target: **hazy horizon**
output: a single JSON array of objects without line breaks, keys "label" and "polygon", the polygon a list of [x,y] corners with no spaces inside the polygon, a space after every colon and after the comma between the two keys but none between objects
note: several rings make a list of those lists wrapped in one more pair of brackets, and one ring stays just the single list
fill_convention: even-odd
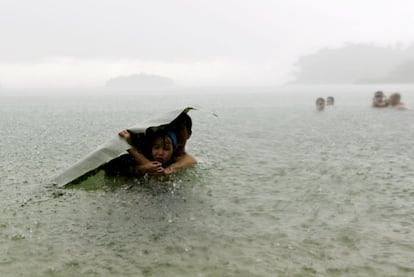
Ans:
[{"label": "hazy horizon", "polygon": [[410,12],[414,6],[414,2],[399,0],[336,1],[320,0],[312,1],[296,0],[287,2],[266,0],[219,1],[157,0],[151,2],[127,0],[121,1],[75,0],[56,3],[50,0],[31,1],[27,0],[17,0],[0,4],[0,27],[2,39],[0,46],[0,88],[4,90],[13,89],[78,88],[102,88],[108,80],[121,76],[144,73],[171,78],[179,87],[243,87],[278,87],[294,79],[295,62],[301,57],[314,53],[323,47],[336,48],[351,43],[363,43],[383,47],[407,47],[413,44],[414,31],[411,27],[414,22]]}]

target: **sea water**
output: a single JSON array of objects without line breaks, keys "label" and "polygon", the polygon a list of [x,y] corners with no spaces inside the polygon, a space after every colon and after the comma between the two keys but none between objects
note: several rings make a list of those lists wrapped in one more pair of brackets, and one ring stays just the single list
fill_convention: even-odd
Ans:
[{"label": "sea water", "polygon": [[[412,276],[414,272],[414,111],[401,111],[390,108],[377,109],[370,106],[375,88],[356,86],[352,87],[280,88],[273,91],[213,92],[125,94],[101,93],[53,95],[19,94],[0,94],[0,276]],[[51,184],[51,179],[123,129],[154,115],[194,105],[200,106],[200,110],[190,112],[193,122],[193,134],[188,143],[188,151],[199,160],[198,165],[163,181],[151,178],[131,179],[107,179],[97,175],[76,186],[61,189]],[[335,105],[320,112],[315,111],[316,97],[335,96]],[[403,102],[414,108],[414,88],[407,88],[401,91]]]}]

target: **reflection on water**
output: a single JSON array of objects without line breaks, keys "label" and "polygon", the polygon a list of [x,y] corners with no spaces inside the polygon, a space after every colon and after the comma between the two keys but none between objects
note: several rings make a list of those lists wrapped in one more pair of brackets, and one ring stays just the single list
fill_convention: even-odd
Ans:
[{"label": "reflection on water", "polygon": [[[153,100],[150,95],[139,109],[133,96],[115,101],[110,97],[92,101],[87,97],[63,101],[47,98],[21,103],[10,98],[1,102],[2,114],[0,121],[0,186],[2,217],[0,222],[1,276],[31,275],[40,276],[271,276],[279,275],[330,276],[340,275],[409,276],[414,272],[413,216],[414,176],[413,148],[411,142],[414,132],[414,112],[402,112],[389,109],[377,110],[370,107],[371,92],[363,94],[346,94],[324,93],[335,96],[335,106],[317,114],[314,109],[314,98],[323,95],[323,91],[296,95],[278,94],[274,95],[260,94],[192,96],[191,100],[219,114],[218,119],[202,111],[191,112],[194,124],[189,150],[200,162],[196,167],[164,181],[151,178],[138,179],[106,178],[100,173],[75,186],[61,190],[49,184],[51,178],[120,130],[153,113],[149,107]],[[187,98],[166,96],[160,107],[167,111],[189,105]],[[404,94],[407,106],[413,106],[410,96]]]}]

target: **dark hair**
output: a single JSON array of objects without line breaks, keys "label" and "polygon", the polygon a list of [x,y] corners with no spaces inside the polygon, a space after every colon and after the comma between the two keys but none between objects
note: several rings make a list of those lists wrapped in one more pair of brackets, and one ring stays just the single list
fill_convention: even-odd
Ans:
[{"label": "dark hair", "polygon": [[177,139],[176,134],[172,131],[165,125],[161,125],[161,126],[147,128],[145,132],[145,142],[143,147],[142,148],[142,154],[149,159],[152,159],[152,149],[154,142],[157,138],[162,138],[165,144],[165,138],[170,138],[172,143],[173,149],[173,160],[176,151],[177,143]]},{"label": "dark hair", "polygon": [[182,112],[179,116],[170,123],[171,129],[175,131],[185,127],[188,131],[190,134],[192,130],[192,121],[191,117],[186,113],[188,112]]},{"label": "dark hair", "polygon": [[316,104],[320,101],[324,103],[325,103],[325,99],[321,97],[318,97],[315,102]]}]

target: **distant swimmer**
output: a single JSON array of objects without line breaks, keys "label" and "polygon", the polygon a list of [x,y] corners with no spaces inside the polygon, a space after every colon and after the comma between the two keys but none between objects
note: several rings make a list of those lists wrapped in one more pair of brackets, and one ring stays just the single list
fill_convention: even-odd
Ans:
[{"label": "distant swimmer", "polygon": [[325,107],[325,102],[324,98],[319,97],[319,98],[316,99],[316,110],[319,111],[323,111]]},{"label": "distant swimmer", "polygon": [[328,96],[327,98],[326,105],[329,106],[333,106],[334,104],[334,97],[332,96]]},{"label": "distant swimmer", "polygon": [[407,108],[404,103],[401,102],[401,95],[398,93],[392,93],[389,98],[388,100],[388,104],[392,107],[397,109],[406,110]]},{"label": "distant swimmer", "polygon": [[373,101],[372,102],[372,106],[375,107],[386,107],[388,106],[388,102],[383,92],[381,91],[376,91],[374,95]]}]

